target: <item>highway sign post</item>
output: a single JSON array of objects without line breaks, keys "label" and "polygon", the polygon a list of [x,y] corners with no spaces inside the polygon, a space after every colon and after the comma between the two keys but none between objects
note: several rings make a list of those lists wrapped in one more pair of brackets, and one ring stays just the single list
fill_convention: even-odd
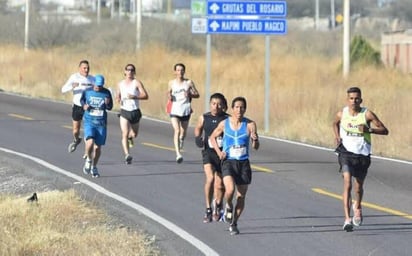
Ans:
[{"label": "highway sign post", "polygon": [[269,0],[265,1],[241,0],[192,0],[192,33],[202,34],[206,34],[206,70],[205,93],[205,110],[209,108],[210,84],[211,42],[211,34],[227,34],[250,35],[266,35],[265,45],[266,49],[265,54],[265,115],[264,119],[265,125],[265,132],[269,131],[269,110],[270,88],[270,35],[285,35],[287,32],[287,22],[285,18],[287,14],[287,5],[286,1],[273,1]]}]

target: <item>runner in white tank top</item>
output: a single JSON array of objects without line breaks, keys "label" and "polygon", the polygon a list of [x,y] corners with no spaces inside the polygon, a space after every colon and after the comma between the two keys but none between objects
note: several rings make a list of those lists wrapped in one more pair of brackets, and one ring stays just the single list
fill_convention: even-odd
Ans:
[{"label": "runner in white tank top", "polygon": [[171,121],[174,131],[174,135],[173,140],[176,153],[176,162],[180,164],[183,160],[181,153],[183,147],[183,142],[186,135],[187,129],[192,111],[191,104],[192,98],[199,98],[199,94],[192,80],[188,79],[184,77],[185,73],[185,65],[181,63],[174,64],[175,79],[169,81],[167,94],[168,100],[172,100],[172,105],[170,115]]},{"label": "runner in white tank top", "polygon": [[[333,125],[333,130],[338,147],[336,151],[338,152],[338,158],[343,178],[343,194],[342,198],[344,207],[344,221],[343,230],[348,232],[353,230],[353,225],[358,226],[362,225],[362,211],[363,185],[371,162],[370,158],[371,148],[371,134],[388,135],[389,131],[376,115],[370,110],[361,106],[362,100],[362,96],[360,88],[356,87],[352,87],[347,90],[347,106],[337,113]],[[353,191],[355,196],[353,205],[351,196],[352,184],[352,179],[354,182]],[[353,219],[350,218],[351,208],[353,208]]]},{"label": "runner in white tank top", "polygon": [[176,116],[179,117],[185,117],[190,115],[191,113],[191,98],[187,96],[187,92],[188,92],[190,88],[191,80],[185,79],[187,80],[179,81],[175,79],[171,81],[171,85],[172,105],[170,115]]},{"label": "runner in white tank top", "polygon": [[[140,92],[138,89],[139,83],[140,82],[135,79],[129,81],[125,79],[119,82],[118,86],[120,93],[121,96],[120,101],[120,108],[129,111],[131,111],[139,109],[139,102],[138,98],[140,94]],[[129,98],[130,96],[131,94],[131,98]]]},{"label": "runner in white tank top", "polygon": [[148,94],[144,87],[143,83],[135,78],[136,67],[132,64],[127,64],[124,71],[125,79],[119,82],[116,94],[116,100],[120,105],[120,126],[122,134],[121,144],[125,155],[125,160],[126,164],[131,164],[132,157],[129,153],[130,148],[134,145],[133,139],[138,137],[139,125],[140,119],[142,115],[140,109],[140,100],[148,100]]}]

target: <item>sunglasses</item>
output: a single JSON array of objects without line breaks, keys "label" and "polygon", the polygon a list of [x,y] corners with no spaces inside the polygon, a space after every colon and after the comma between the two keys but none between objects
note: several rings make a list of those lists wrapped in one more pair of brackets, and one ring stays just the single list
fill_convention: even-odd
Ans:
[{"label": "sunglasses", "polygon": [[126,71],[129,71],[134,72],[136,70],[134,69],[126,69]]}]

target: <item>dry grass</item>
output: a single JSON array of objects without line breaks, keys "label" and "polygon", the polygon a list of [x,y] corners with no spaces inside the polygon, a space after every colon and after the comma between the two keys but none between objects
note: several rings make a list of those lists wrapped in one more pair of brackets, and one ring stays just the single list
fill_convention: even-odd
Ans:
[{"label": "dry grass", "polygon": [[[352,71],[349,79],[343,81],[341,73],[340,59],[336,57],[320,57],[312,52],[319,50],[309,44],[302,48],[294,47],[292,39],[283,38],[271,41],[271,55],[270,130],[266,135],[333,147],[333,136],[331,124],[335,114],[345,103],[345,92],[347,87],[358,84],[363,90],[364,105],[374,111],[390,130],[390,135],[386,137],[374,136],[374,154],[412,160],[412,123],[408,118],[408,113],[411,108],[412,96],[412,77],[393,70],[388,70],[371,67],[362,67]],[[154,43],[137,54],[98,54],[91,51],[85,54],[73,52],[66,48],[23,52],[19,46],[2,46],[0,81],[2,89],[36,96],[69,101],[72,96],[60,94],[60,89],[70,74],[77,71],[77,64],[82,59],[87,59],[91,62],[92,74],[101,73],[105,75],[108,87],[115,87],[116,83],[122,79],[124,66],[128,63],[137,64],[137,77],[143,81],[149,93],[150,99],[142,103],[142,110],[145,115],[167,119],[164,109],[167,83],[173,76],[172,66],[180,61],[187,65],[187,76],[194,80],[201,94],[204,95],[204,86],[206,65],[204,56],[194,56],[182,51],[170,51]],[[229,101],[234,97],[241,95],[248,99],[248,116],[257,121],[258,128],[263,129],[264,112],[264,37],[252,37],[249,43],[250,52],[239,57],[231,52],[224,54],[212,50],[211,92],[219,91],[225,94]],[[193,101],[196,118],[191,119],[193,125],[197,116],[204,112],[204,97]],[[328,40],[321,45],[329,45]]]},{"label": "dry grass", "polygon": [[38,194],[39,202],[29,203],[25,199],[13,196],[0,195],[0,232],[1,236],[0,245],[0,255],[160,255],[151,242],[143,235],[118,227],[107,225],[108,217],[100,211],[87,204],[77,196],[73,190],[64,192],[52,191]]}]

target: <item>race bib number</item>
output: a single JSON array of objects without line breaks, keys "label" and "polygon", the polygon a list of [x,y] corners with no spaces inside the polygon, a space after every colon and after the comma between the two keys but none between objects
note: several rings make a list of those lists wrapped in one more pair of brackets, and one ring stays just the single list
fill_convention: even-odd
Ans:
[{"label": "race bib number", "polygon": [[[223,148],[222,147],[223,138],[220,136],[218,137],[216,137],[216,141],[219,148]],[[208,142],[209,148],[213,148],[213,146],[210,139],[208,139]]]},{"label": "race bib number", "polygon": [[91,109],[89,112],[91,116],[103,117],[102,116],[104,115],[104,111],[99,109]]},{"label": "race bib number", "polygon": [[363,137],[363,133],[355,132],[348,132],[350,131],[346,132],[346,135],[350,137]]},{"label": "race bib number", "polygon": [[233,146],[229,149],[229,153],[230,157],[239,158],[247,154],[247,151],[245,146],[243,145],[239,145],[237,146]]}]

